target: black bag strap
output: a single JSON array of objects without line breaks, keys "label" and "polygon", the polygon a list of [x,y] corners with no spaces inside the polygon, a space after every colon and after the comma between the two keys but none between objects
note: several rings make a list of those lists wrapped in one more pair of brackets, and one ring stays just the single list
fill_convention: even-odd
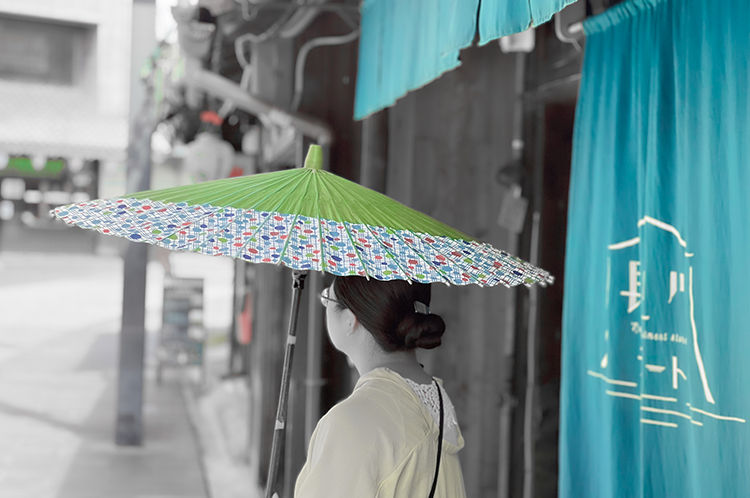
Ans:
[{"label": "black bag strap", "polygon": [[442,396],[441,389],[438,383],[433,379],[437,388],[440,406],[440,414],[439,433],[438,446],[436,467],[434,479],[432,487],[429,498],[433,498],[435,494],[440,465],[442,448],[444,417],[443,399]]}]

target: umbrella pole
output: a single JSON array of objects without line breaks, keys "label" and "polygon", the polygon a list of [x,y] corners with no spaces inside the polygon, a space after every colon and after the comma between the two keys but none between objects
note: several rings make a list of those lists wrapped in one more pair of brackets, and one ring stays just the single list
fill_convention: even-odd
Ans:
[{"label": "umbrella pole", "polygon": [[293,270],[293,291],[283,371],[275,427],[272,445],[271,458],[266,486],[265,498],[272,498],[275,492],[281,455],[284,444],[290,382],[291,378],[291,368],[296,337],[296,327],[299,310],[301,293],[304,288],[304,283],[307,276],[307,271]]}]

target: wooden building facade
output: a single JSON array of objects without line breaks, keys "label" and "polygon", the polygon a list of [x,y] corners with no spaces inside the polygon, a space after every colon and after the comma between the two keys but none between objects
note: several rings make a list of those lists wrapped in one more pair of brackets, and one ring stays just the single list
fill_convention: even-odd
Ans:
[{"label": "wooden building facade", "polygon": [[[557,485],[557,436],[561,311],[570,148],[581,52],[555,38],[554,27],[548,24],[537,30],[537,48],[530,54],[504,54],[496,42],[462,51],[462,66],[402,98],[392,107],[357,123],[352,119],[358,43],[312,50],[306,64],[304,90],[299,111],[328,123],[335,133],[328,164],[331,171],[380,191],[443,222],[548,269],[557,277],[557,283],[549,289],[456,287],[434,284],[432,310],[444,318],[448,327],[441,348],[419,353],[427,371],[442,379],[454,402],[466,445],[461,458],[468,497],[555,497]],[[249,269],[239,265],[238,274],[253,297],[253,341],[242,349],[250,397],[250,466],[260,485],[265,483],[280,381],[292,279],[289,269],[262,265]],[[313,421],[350,392],[357,375],[328,342],[324,329],[324,316],[315,294],[331,280],[329,276],[310,276],[300,314],[281,487],[284,497],[292,497],[295,478],[305,459],[306,447]],[[328,12],[319,16],[301,36],[293,40],[270,41],[253,47],[254,80],[252,88],[255,95],[283,107],[292,101],[294,54],[308,39],[347,32],[340,19]],[[299,141],[297,158],[309,142]],[[524,444],[531,440],[533,453]]]}]

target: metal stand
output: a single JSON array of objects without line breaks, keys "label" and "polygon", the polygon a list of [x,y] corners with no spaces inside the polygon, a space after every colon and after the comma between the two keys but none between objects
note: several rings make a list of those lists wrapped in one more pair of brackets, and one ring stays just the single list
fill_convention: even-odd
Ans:
[{"label": "metal stand", "polygon": [[296,341],[296,327],[300,304],[301,295],[307,275],[307,271],[293,270],[293,291],[285,355],[274,435],[272,445],[271,458],[266,486],[265,498],[272,498],[275,492],[281,455],[284,444],[290,381],[294,348]]}]

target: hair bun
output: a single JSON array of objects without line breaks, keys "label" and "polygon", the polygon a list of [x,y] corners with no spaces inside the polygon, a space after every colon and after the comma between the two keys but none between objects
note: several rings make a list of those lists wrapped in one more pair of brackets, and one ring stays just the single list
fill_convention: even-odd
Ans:
[{"label": "hair bun", "polygon": [[445,323],[440,316],[428,313],[431,295],[431,284],[427,284],[396,279],[384,281],[357,276],[336,277],[333,284],[335,295],[343,307],[349,309],[365,329],[370,332],[377,343],[386,352],[409,350],[416,348],[433,349],[441,344],[441,337],[445,330]]},{"label": "hair bun", "polygon": [[424,349],[432,349],[441,345],[441,338],[445,331],[445,323],[439,315],[429,314],[414,313],[406,316],[399,325],[398,330],[399,336],[403,337],[405,349],[421,348]]}]

